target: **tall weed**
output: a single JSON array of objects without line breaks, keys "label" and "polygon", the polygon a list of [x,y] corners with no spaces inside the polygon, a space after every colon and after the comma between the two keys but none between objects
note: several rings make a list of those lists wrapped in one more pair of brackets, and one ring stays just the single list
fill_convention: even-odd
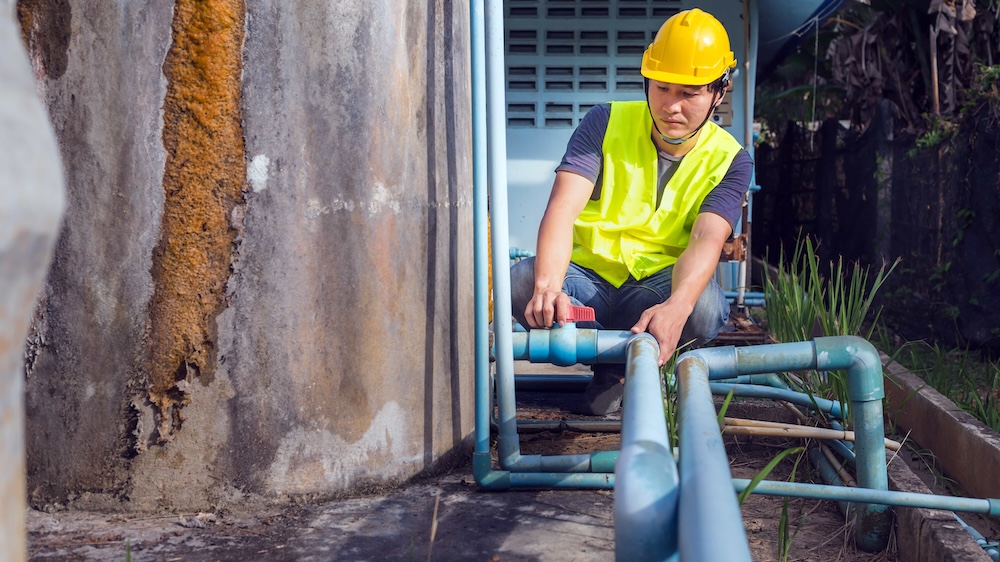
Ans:
[{"label": "tall weed", "polygon": [[[790,258],[781,251],[776,272],[768,271],[765,276],[765,300],[767,304],[767,330],[779,342],[805,341],[820,336],[856,335],[870,339],[881,312],[876,310],[867,330],[863,330],[873,306],[875,297],[887,278],[899,263],[898,259],[890,265],[883,263],[872,277],[870,269],[855,262],[846,266],[842,257],[829,264],[829,277],[823,277],[820,259],[813,241],[807,236],[800,236]],[[843,412],[848,401],[846,372],[817,372],[804,373],[797,390],[840,401]]]}]

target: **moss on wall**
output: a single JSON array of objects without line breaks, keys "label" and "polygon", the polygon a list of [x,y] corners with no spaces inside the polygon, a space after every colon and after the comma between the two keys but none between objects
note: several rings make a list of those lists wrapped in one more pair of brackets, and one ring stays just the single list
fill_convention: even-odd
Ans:
[{"label": "moss on wall", "polygon": [[169,441],[184,421],[180,410],[190,400],[190,385],[200,382],[208,385],[214,375],[216,347],[215,318],[224,306],[235,234],[229,219],[234,208],[242,204],[246,181],[244,145],[241,117],[241,53],[244,36],[245,3],[241,0],[177,0],[172,28],[173,41],[163,67],[168,83],[163,109],[163,143],[167,153],[163,182],[165,197],[160,241],[155,251],[152,269],[155,291],[151,304],[148,335],[150,354],[148,388],[150,402],[156,407],[158,418],[156,438],[161,442]]}]

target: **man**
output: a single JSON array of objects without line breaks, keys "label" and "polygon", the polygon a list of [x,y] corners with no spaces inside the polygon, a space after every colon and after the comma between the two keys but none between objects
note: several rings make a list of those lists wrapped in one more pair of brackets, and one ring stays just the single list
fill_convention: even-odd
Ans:
[{"label": "man", "polygon": [[[547,207],[539,227],[536,258],[517,261],[510,271],[514,317],[525,327],[546,328],[565,323],[571,304],[595,308],[597,328],[648,331],[660,345],[659,365],[665,365],[679,344],[701,345],[715,337],[728,320],[729,304],[713,276],[724,244],[735,229],[754,166],[748,154],[730,134],[709,121],[724,97],[736,61],[725,29],[715,17],[696,8],[673,15],[662,26],[642,57],[641,72],[645,79],[646,101],[600,104],[588,112],[572,136],[557,173]],[[624,366],[597,365],[593,380],[576,412],[601,416],[619,408],[623,392]]]}]

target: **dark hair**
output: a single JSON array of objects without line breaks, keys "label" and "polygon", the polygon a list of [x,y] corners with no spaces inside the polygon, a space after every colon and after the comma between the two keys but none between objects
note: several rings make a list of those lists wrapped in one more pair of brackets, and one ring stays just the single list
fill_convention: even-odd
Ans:
[{"label": "dark hair", "polygon": [[730,70],[727,68],[723,75],[709,85],[710,90],[716,93],[723,93],[728,86],[730,82]]}]

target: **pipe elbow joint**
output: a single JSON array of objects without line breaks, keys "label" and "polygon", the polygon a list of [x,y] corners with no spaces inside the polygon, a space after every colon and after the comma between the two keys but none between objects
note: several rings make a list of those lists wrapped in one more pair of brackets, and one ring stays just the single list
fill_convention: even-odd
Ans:
[{"label": "pipe elbow joint", "polygon": [[473,472],[474,478],[478,485],[483,488],[489,490],[507,490],[511,488],[510,476],[510,472],[493,470],[491,455],[487,452],[483,453],[477,452],[473,454]]},{"label": "pipe elbow joint", "polygon": [[626,347],[629,347],[633,345],[637,345],[642,342],[650,343],[658,353],[659,347],[657,340],[650,334],[646,332],[642,332],[644,333],[634,334],[629,337]]},{"label": "pipe elbow joint", "polygon": [[710,378],[722,378],[739,375],[739,362],[737,348],[733,346],[719,346],[721,347],[703,348],[688,351],[680,355],[677,361],[678,366],[682,361],[691,360],[697,360],[707,369]]},{"label": "pipe elbow joint", "polygon": [[881,358],[872,344],[863,338],[856,336],[831,336],[814,339],[817,369],[830,370],[848,368],[848,394],[851,401],[862,402],[881,400],[885,395]]}]

